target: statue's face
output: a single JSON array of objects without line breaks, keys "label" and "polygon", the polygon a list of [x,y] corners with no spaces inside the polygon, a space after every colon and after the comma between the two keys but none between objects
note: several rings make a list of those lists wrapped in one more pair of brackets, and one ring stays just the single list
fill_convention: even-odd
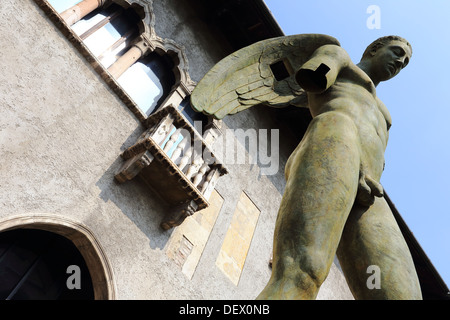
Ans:
[{"label": "statue's face", "polygon": [[412,53],[410,47],[402,41],[394,40],[382,47],[377,49],[373,54],[371,58],[373,67],[372,70],[376,73],[379,80],[382,81],[388,80],[392,78],[398,74],[408,63],[411,57]]}]

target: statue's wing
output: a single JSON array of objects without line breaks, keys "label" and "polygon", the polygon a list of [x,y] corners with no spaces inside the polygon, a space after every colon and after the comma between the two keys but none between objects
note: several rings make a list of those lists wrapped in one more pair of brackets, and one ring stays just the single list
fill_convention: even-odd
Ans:
[{"label": "statue's wing", "polygon": [[307,107],[306,92],[295,82],[295,74],[317,48],[327,44],[341,45],[336,39],[330,36],[318,34],[298,34],[300,35],[285,36],[264,40],[243,48],[231,54],[220,61],[209,71],[197,85],[191,96],[191,103],[194,110],[213,116],[218,119],[222,119],[225,115],[233,114],[259,104],[263,104],[273,107],[284,107],[291,105]]}]

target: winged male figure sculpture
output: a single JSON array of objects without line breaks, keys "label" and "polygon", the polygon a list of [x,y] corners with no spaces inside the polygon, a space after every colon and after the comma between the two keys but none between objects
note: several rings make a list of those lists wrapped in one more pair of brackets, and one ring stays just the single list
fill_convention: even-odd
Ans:
[{"label": "winged male figure sculpture", "polygon": [[[279,209],[275,228],[273,248],[273,268],[270,281],[257,298],[262,299],[315,299],[322,283],[326,279],[336,253],[349,286],[356,299],[421,299],[421,290],[410,252],[383,194],[380,178],[384,168],[384,154],[392,121],[386,106],[377,98],[376,85],[395,76],[408,64],[412,54],[412,47],[405,39],[395,36],[382,37],[369,45],[358,64],[354,64],[336,39],[329,36],[316,34],[302,34],[264,40],[237,51],[216,64],[197,85],[191,97],[193,108],[219,119],[259,104],[280,107],[291,105],[309,108],[313,118],[302,140],[291,155],[285,167],[286,186]],[[374,289],[367,286],[368,269],[372,265],[380,269],[381,287]]]}]

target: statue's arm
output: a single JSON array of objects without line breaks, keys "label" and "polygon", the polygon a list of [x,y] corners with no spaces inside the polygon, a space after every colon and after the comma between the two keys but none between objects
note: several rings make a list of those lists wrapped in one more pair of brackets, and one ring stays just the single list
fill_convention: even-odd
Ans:
[{"label": "statue's arm", "polygon": [[340,71],[351,63],[351,60],[347,52],[339,46],[335,45],[323,45],[315,51],[307,62],[302,65],[296,75],[296,80],[298,83],[305,91],[313,93],[320,93],[325,91],[332,85],[333,85]]}]

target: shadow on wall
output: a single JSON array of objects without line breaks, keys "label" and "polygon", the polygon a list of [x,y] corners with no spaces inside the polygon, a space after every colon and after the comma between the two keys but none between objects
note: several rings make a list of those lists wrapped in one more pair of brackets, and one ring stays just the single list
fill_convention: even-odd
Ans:
[{"label": "shadow on wall", "polygon": [[114,177],[117,171],[123,163],[123,159],[119,156],[105,172],[95,185],[101,190],[100,197],[105,203],[112,201],[121,211],[127,217],[147,236],[150,241],[150,247],[153,249],[163,249],[169,239],[172,232],[171,230],[165,231],[159,226],[165,216],[164,213],[170,211],[170,207],[166,204],[163,201],[147,184],[138,177],[121,184],[116,181]]},{"label": "shadow on wall", "polygon": [[[286,162],[291,154],[299,144],[308,126],[311,119],[308,109],[291,106],[290,107],[278,109],[269,107],[262,105],[254,107],[255,110],[245,110],[237,114],[225,117],[223,120],[227,127],[234,128],[234,135],[236,139],[257,162],[251,164],[251,170],[256,165],[259,169],[258,181],[264,174],[281,195],[283,194],[286,183],[284,176]],[[222,135],[227,135],[223,131]],[[251,146],[252,143],[257,145]],[[224,164],[227,165],[226,159]],[[260,143],[266,141],[266,143]]]}]

